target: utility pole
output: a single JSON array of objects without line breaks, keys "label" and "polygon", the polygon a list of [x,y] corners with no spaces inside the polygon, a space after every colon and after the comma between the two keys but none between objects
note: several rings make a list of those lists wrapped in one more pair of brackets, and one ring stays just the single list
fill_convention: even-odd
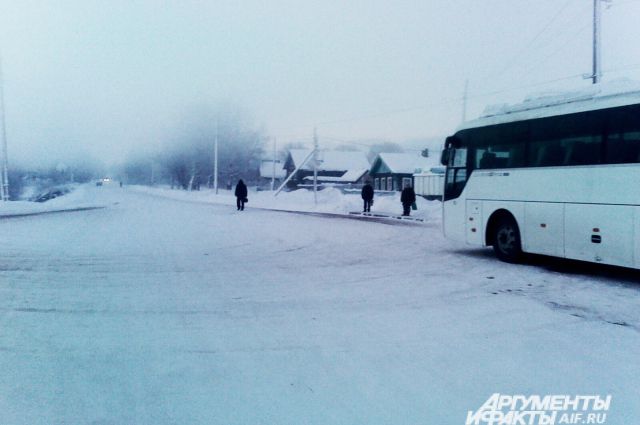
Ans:
[{"label": "utility pole", "polygon": [[9,191],[8,168],[7,138],[6,135],[5,108],[4,101],[3,78],[1,56],[0,58],[0,124],[2,127],[2,132],[0,133],[0,137],[2,137],[2,152],[0,176],[0,200],[5,201],[9,201]]},{"label": "utility pole", "polygon": [[600,17],[601,13],[600,4],[601,0],[593,0],[593,67],[592,80],[593,84],[597,84],[600,79]]},{"label": "utility pole", "polygon": [[585,78],[591,78],[594,85],[600,82],[602,74],[601,69],[601,3],[604,2],[611,4],[612,0],[593,0],[593,44],[592,57],[593,67],[591,75],[585,75]]},{"label": "utility pole", "polygon": [[318,145],[317,130],[314,126],[314,148],[313,155],[314,177],[314,204],[317,205],[317,178],[318,156]]},{"label": "utility pole", "polygon": [[273,149],[273,153],[272,166],[273,166],[272,170],[271,191],[273,191],[275,186],[275,181],[276,165],[277,145],[277,141],[275,137],[274,138]]},{"label": "utility pole", "polygon": [[218,118],[216,118],[215,131],[214,154],[214,186],[215,194],[218,194]]}]

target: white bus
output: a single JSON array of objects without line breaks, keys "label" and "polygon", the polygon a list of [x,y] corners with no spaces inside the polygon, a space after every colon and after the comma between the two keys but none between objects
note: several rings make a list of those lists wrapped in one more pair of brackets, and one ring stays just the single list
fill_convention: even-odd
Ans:
[{"label": "white bus", "polygon": [[640,268],[640,88],[614,93],[595,86],[591,92],[583,92],[571,97],[564,96],[530,101],[466,123],[452,136],[447,138],[442,157],[443,165],[447,165],[443,204],[443,229],[446,237],[472,245],[492,246],[498,258],[509,263],[520,260],[523,252],[547,255],[627,267]]}]

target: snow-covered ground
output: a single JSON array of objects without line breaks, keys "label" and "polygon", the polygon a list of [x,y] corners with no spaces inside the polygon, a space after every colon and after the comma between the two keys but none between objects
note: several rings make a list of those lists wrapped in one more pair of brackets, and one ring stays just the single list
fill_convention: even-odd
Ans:
[{"label": "snow-covered ground", "polygon": [[[317,204],[312,191],[304,189],[288,192],[283,191],[278,196],[274,196],[274,192],[266,191],[250,191],[247,208],[255,208],[279,210],[344,214],[362,211],[362,201],[358,192],[343,194],[339,189],[329,188],[317,192]],[[69,194],[41,203],[25,201],[16,201],[0,203],[0,218],[9,216],[24,215],[92,208],[103,208],[116,201],[106,199],[102,194],[113,189],[121,189],[114,184],[96,188],[91,185],[75,185]],[[183,201],[214,204],[235,205],[236,201],[232,191],[221,190],[216,194],[210,189],[195,191],[174,190],[167,187],[129,186],[128,190],[151,195]],[[384,192],[376,195],[372,213],[394,216],[399,216],[402,211],[399,192],[394,193]],[[440,220],[440,202],[427,201],[419,196],[416,201],[418,209],[412,212],[412,217],[428,221]]]},{"label": "snow-covered ground", "polygon": [[422,226],[395,226],[372,222],[336,219],[253,209],[262,194],[251,194],[247,210],[238,213],[233,206],[212,203],[211,194],[175,192],[168,197],[131,188],[86,188],[88,197],[109,207],[97,210],[0,220],[2,247],[0,265],[0,424],[464,424],[469,410],[477,410],[491,394],[612,394],[612,402],[606,424],[634,424],[640,416],[640,361],[640,275],[634,271],[539,259],[524,265],[500,264],[487,249],[470,249],[442,239],[435,205],[418,209],[430,219]]},{"label": "snow-covered ground", "polygon": [[[314,195],[312,190],[301,189],[289,192],[282,191],[276,197],[272,191],[250,191],[248,198],[247,208],[257,208],[281,210],[346,214],[350,212],[361,212],[364,204],[358,191],[345,195],[337,188],[327,188],[317,192],[317,205],[314,201]],[[133,186],[130,190],[178,200],[229,205],[236,205],[236,199],[232,191],[222,190],[216,195],[213,190],[207,189],[191,192],[161,187]],[[402,214],[402,205],[400,201],[400,193],[383,192],[383,194],[376,193],[371,212],[393,216],[398,216]],[[416,218],[420,218],[426,221],[440,221],[441,203],[434,201],[428,201],[421,197],[417,197],[417,209],[410,214]]]},{"label": "snow-covered ground", "polygon": [[64,195],[41,203],[37,202],[23,201],[0,202],[0,217],[20,215],[37,214],[48,212],[66,211],[78,209],[99,208],[105,207],[108,204],[99,196],[100,192],[95,191],[90,185],[78,185],[70,187],[71,191]]}]

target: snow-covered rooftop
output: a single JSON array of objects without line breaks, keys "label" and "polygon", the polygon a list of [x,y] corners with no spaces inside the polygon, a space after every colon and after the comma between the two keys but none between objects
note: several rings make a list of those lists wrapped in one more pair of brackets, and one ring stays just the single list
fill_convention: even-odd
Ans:
[{"label": "snow-covered rooftop", "polygon": [[353,183],[358,181],[364,174],[368,172],[368,166],[367,168],[350,170],[345,173],[345,174],[341,176],[341,181],[347,183]]},{"label": "snow-covered rooftop", "polygon": [[640,82],[624,79],[593,85],[583,89],[563,92],[548,92],[531,94],[525,98],[523,102],[511,105],[501,104],[488,106],[479,118],[463,123],[458,130],[517,121],[574,113],[640,103]]},{"label": "snow-covered rooftop", "polygon": [[434,157],[424,157],[419,154],[401,153],[380,153],[376,159],[380,159],[385,163],[392,173],[403,174],[412,174],[424,170],[428,170],[438,164],[438,159]]},{"label": "snow-covered rooftop", "polygon": [[[318,155],[320,163],[318,168],[325,171],[342,171],[368,169],[369,163],[364,152],[353,152],[337,151],[321,150]],[[310,149],[290,149],[289,152],[296,167],[301,164],[311,151]],[[313,170],[312,164],[308,163],[301,169],[308,170]]]},{"label": "snow-covered rooftop", "polygon": [[[350,170],[346,172],[341,176],[337,177],[333,176],[319,176],[318,179],[324,182],[347,183],[356,183],[364,174],[368,172],[368,169],[362,169],[358,170]],[[314,176],[308,176],[303,179],[312,181]]]},{"label": "snow-covered rooftop", "polygon": [[[260,177],[269,178],[273,177],[273,160],[262,160],[260,166],[259,173],[260,171]],[[286,177],[286,170],[283,169],[283,163],[276,159],[275,166],[275,178],[281,179]]]}]

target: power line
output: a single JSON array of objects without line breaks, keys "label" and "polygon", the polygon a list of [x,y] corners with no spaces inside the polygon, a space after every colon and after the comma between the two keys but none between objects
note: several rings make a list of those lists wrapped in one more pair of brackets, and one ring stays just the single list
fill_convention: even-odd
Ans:
[{"label": "power line", "polygon": [[[408,112],[425,111],[445,106],[445,105],[462,101],[464,97],[455,97],[453,98],[444,98],[428,104],[417,106],[394,109],[333,120],[329,121],[317,122],[313,125],[320,126],[341,123],[345,123],[400,114]],[[514,86],[508,88],[492,91],[469,95],[467,99],[477,99],[515,91],[523,89],[537,87],[568,80],[582,78],[583,74],[576,74],[567,76],[524,85]],[[301,141],[307,141],[311,139],[308,135],[301,137],[292,134],[288,135],[278,134],[276,136],[282,139],[291,138]]]},{"label": "power line", "polygon": [[549,55],[544,58],[542,63],[544,64],[547,60],[563,50],[580,35],[587,29],[591,27],[592,23],[590,22],[581,27],[574,33],[572,35],[567,41]]},{"label": "power line", "polygon": [[593,23],[589,22],[581,27],[576,31],[563,43],[556,49],[549,54],[545,56],[532,67],[525,72],[530,72],[533,70],[539,69],[542,65],[544,65],[553,57],[562,51],[572,42],[587,29],[591,27]]},{"label": "power line", "polygon": [[[327,125],[351,122],[418,111],[424,111],[436,108],[440,108],[448,104],[463,101],[461,97],[444,98],[432,103],[388,110],[318,122],[314,125]],[[573,0],[567,0],[552,17],[536,34],[526,46],[520,50],[506,66],[502,69],[498,75],[503,73],[514,65],[522,54],[531,48],[538,41],[566,10]],[[581,73],[539,82],[471,95],[467,98],[477,99],[519,90],[547,85],[553,83],[581,78],[585,75]],[[557,48],[545,56],[527,71],[538,69],[556,55],[565,49],[592,24],[589,22],[576,30]],[[640,68],[640,63],[604,70],[608,73],[632,70]],[[615,5],[640,2],[640,0],[627,0],[625,1],[616,1]],[[570,27],[562,28],[560,34],[565,35]],[[340,140],[341,142],[357,144],[358,143]]]},{"label": "power line", "polygon": [[[316,125],[327,125],[348,122],[352,122],[361,120],[405,113],[423,110],[429,110],[437,107],[441,107],[445,104],[463,101],[463,97],[455,97],[457,98],[442,99],[436,102],[430,104],[418,106],[401,108],[358,116],[327,121],[316,123]],[[468,96],[468,98],[477,98],[490,96],[520,89],[534,87],[571,79],[579,77],[582,78],[582,73],[555,79],[496,91]],[[536,69],[547,62],[551,58],[563,50],[577,37],[586,29],[591,26],[591,23],[587,23],[575,32],[557,49],[550,54],[546,56],[532,69]],[[550,21],[551,24],[566,8],[572,1],[568,0]],[[542,34],[550,25],[549,22],[538,34]],[[534,40],[540,36],[537,34]]]},{"label": "power line", "polygon": [[[407,112],[425,111],[445,106],[445,105],[462,101],[464,97],[455,97],[453,98],[444,98],[431,103],[419,106],[400,108],[383,111],[316,123],[318,125],[326,125],[340,123],[352,122],[374,118],[395,115]],[[543,86],[563,81],[574,80],[582,80],[584,74],[580,73],[543,81],[523,85],[519,85],[497,90],[484,92],[468,95],[468,99],[479,99],[515,91]],[[640,69],[640,63],[636,63],[613,68],[606,69],[602,71],[608,73]],[[308,135],[300,136],[291,134],[287,135],[278,134],[279,138],[294,138],[298,141],[306,141],[313,140]],[[362,146],[370,146],[366,144],[326,136],[322,138],[344,143],[359,144]],[[548,56],[551,57],[563,49],[572,40],[568,40],[565,44]],[[587,27],[582,27],[576,35],[583,31]]]},{"label": "power line", "polygon": [[541,82],[518,86],[513,87],[479,94],[468,97],[475,98],[473,99],[487,97],[523,89],[537,87],[547,85],[561,81],[565,81],[578,78],[582,78],[583,74],[574,74],[574,75],[563,77],[558,78]]},{"label": "power line", "polygon": [[[370,143],[357,142],[353,140],[348,140],[331,136],[324,135],[320,138],[324,141],[328,141],[331,143],[338,143],[354,145],[362,147],[370,148],[374,145],[381,143],[387,143],[385,142],[395,143],[388,140],[371,141]],[[400,145],[404,151],[421,152],[423,149],[412,148],[408,148]]]},{"label": "power line", "polygon": [[[640,63],[635,63],[637,64],[628,65],[622,66],[624,67],[612,68],[603,70],[603,72],[611,73],[612,72],[620,72],[630,70],[640,69]],[[634,0],[636,1],[640,1],[640,0]]]},{"label": "power line", "polygon": [[534,44],[540,37],[556,20],[565,10],[573,0],[567,0],[556,13],[538,33],[532,38],[530,42],[517,52],[502,70],[492,77],[494,78],[503,74],[515,64],[520,59],[521,55],[531,48]]},{"label": "power line", "polygon": [[627,0],[625,1],[616,1],[615,3],[608,6],[606,7],[609,8],[617,6],[632,3],[636,3],[640,1],[640,0]]}]

